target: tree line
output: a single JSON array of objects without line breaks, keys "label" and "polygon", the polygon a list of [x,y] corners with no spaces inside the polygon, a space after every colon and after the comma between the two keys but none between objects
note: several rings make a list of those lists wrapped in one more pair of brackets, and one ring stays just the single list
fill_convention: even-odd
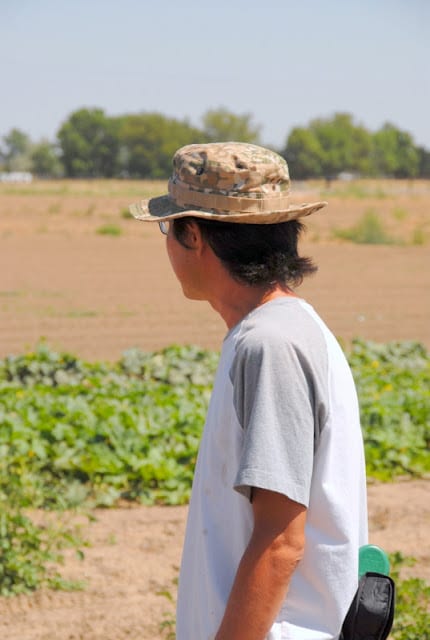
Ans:
[{"label": "tree line", "polygon": [[[83,108],[71,113],[59,129],[54,141],[44,139],[35,144],[25,132],[14,128],[2,138],[0,145],[0,171],[29,171],[40,177],[105,178],[119,177],[155,179],[168,177],[171,172],[171,159],[176,149],[189,143],[233,140],[260,144],[261,126],[254,123],[251,114],[235,114],[224,108],[209,110],[202,116],[202,127],[196,127],[188,121],[168,117],[160,113],[148,112],[110,117],[100,108]],[[283,146],[275,149],[285,157],[294,179],[321,178],[333,178],[344,172],[363,177],[430,178],[430,151],[423,147],[416,145],[411,135],[388,122],[374,133],[356,122],[350,113],[337,113],[330,117],[313,119],[305,126],[292,128]]]}]

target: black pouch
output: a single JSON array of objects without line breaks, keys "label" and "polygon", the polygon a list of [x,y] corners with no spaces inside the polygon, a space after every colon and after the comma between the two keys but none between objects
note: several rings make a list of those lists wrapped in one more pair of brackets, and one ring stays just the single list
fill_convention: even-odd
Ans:
[{"label": "black pouch", "polygon": [[394,617],[395,599],[395,585],[393,580],[388,576],[379,573],[367,572],[360,579],[358,588],[344,621],[339,640],[386,640],[392,627]]}]

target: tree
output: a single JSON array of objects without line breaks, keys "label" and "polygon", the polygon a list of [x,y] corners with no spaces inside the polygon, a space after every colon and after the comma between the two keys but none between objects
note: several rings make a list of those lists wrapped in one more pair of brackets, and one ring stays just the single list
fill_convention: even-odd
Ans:
[{"label": "tree", "polygon": [[5,171],[28,171],[31,165],[30,154],[31,141],[29,136],[24,132],[14,127],[8,134],[4,136],[2,140],[3,144],[1,153]]},{"label": "tree", "polygon": [[166,117],[159,113],[142,113],[131,115],[122,116],[117,119],[119,135],[121,167],[121,172],[127,176],[156,179],[168,177],[172,171],[172,156],[177,149],[185,145],[202,141],[203,135],[201,131],[193,127],[186,121],[181,121]]},{"label": "tree", "polygon": [[31,171],[38,176],[49,177],[57,177],[61,176],[63,172],[63,168],[61,164],[56,146],[47,140],[43,140],[38,143],[33,145],[30,153],[31,163]]},{"label": "tree", "polygon": [[118,166],[118,153],[119,149],[118,126],[116,120],[106,116],[102,109],[96,108],[94,109],[81,109],[71,114],[68,119],[61,127],[58,133],[58,138],[61,150],[61,157],[67,177],[111,177],[116,174]]},{"label": "tree", "polygon": [[319,141],[313,132],[308,129],[298,127],[293,129],[288,138],[286,146],[282,153],[287,161],[293,177],[297,179],[304,179],[308,177],[319,177],[324,175],[324,168],[323,159],[324,153]]},{"label": "tree", "polygon": [[203,131],[208,141],[220,142],[227,141],[233,141],[259,144],[261,126],[252,124],[252,114],[247,114],[237,115],[222,107],[215,110],[209,110],[202,116]]},{"label": "tree", "polygon": [[430,177],[430,151],[422,147],[418,147],[417,151],[419,155],[419,170],[418,175],[420,178],[424,178],[429,179]]},{"label": "tree", "polygon": [[355,124],[351,115],[346,113],[337,113],[330,119],[317,119],[310,124],[324,151],[324,174],[329,177],[344,171],[356,172],[365,174],[369,172],[370,166],[369,158],[372,146],[371,135],[364,127]]},{"label": "tree", "polygon": [[343,171],[348,171],[366,174],[370,173],[371,169],[370,157],[372,146],[371,134],[363,127],[355,124],[351,115],[346,113],[338,113],[330,118],[321,118],[312,120],[307,128],[294,128],[288,138],[283,154],[286,158],[291,160],[294,176],[301,177],[335,176]]},{"label": "tree", "polygon": [[420,162],[420,153],[414,144],[412,136],[408,133],[400,130],[390,123],[385,123],[382,128],[373,135],[373,140],[372,159],[376,174],[389,176],[397,178],[403,178],[414,177],[418,175]]}]

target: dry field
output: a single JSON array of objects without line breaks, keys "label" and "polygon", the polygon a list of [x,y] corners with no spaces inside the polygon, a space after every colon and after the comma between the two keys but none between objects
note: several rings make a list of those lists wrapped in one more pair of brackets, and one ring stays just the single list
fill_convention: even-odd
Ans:
[{"label": "dry field", "polygon": [[[207,305],[184,300],[169,266],[158,226],[129,220],[124,213],[129,202],[164,190],[160,183],[59,181],[0,187],[0,357],[32,348],[42,336],[55,348],[71,351],[86,359],[116,360],[125,348],[136,346],[149,351],[174,343],[192,343],[218,349],[226,329]],[[367,182],[359,183],[335,183],[322,196],[330,202],[326,210],[307,222],[308,231],[303,243],[303,253],[313,256],[320,268],[318,274],[300,287],[301,295],[313,304],[338,337],[347,342],[356,336],[377,340],[420,340],[430,349],[430,183]],[[174,593],[186,512],[186,508],[136,507],[97,512],[97,521],[87,529],[92,544],[83,563],[70,556],[65,567],[66,577],[87,579],[87,590],[75,593],[44,593],[0,601],[0,635],[11,640],[146,640],[163,637],[159,621],[171,619],[173,606],[168,596]],[[429,481],[370,486],[371,541],[420,559],[413,572],[430,579],[430,510],[428,498]],[[377,213],[387,233],[397,240],[396,244],[375,246],[354,244],[336,239],[334,230],[354,226],[369,209]],[[324,184],[298,185],[294,200],[309,201],[320,198]]]},{"label": "dry field", "polygon": [[[206,304],[184,300],[168,263],[158,226],[124,218],[129,203],[148,193],[161,193],[165,185],[136,182],[71,182],[61,181],[12,186],[0,185],[0,357],[33,347],[44,336],[52,346],[73,351],[87,359],[117,359],[125,348],[137,346],[149,351],[173,343],[196,343],[203,347],[219,348],[225,330],[222,322]],[[356,335],[381,341],[411,339],[420,340],[430,347],[430,285],[430,183],[366,183],[360,184],[333,184],[329,192],[322,195],[330,201],[327,208],[307,221],[308,230],[302,245],[304,254],[313,256],[319,266],[319,274],[304,282],[299,291],[318,310],[337,336],[347,341]],[[337,240],[333,235],[334,229],[352,227],[370,209],[378,214],[387,232],[397,239],[400,244],[371,246]],[[298,201],[320,198],[320,184],[294,195]],[[98,233],[103,226],[110,234]]]}]

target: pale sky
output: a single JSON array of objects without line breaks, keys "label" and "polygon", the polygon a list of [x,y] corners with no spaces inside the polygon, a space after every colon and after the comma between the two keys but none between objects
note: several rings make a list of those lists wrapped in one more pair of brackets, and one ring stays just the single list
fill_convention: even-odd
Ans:
[{"label": "pale sky", "polygon": [[44,136],[52,140],[71,112],[82,107],[100,107],[109,115],[155,111],[201,126],[200,118],[206,110],[223,106],[237,114],[253,113],[253,123],[262,125],[262,142],[281,148],[292,126],[306,126],[313,117],[328,117],[341,110],[354,114],[355,121],[374,131],[387,121],[411,133],[416,144],[430,148],[430,0],[267,0],[258,3],[252,0],[59,0],[0,0],[0,65],[2,94],[0,100],[0,138],[14,126],[28,133],[35,142]]}]

